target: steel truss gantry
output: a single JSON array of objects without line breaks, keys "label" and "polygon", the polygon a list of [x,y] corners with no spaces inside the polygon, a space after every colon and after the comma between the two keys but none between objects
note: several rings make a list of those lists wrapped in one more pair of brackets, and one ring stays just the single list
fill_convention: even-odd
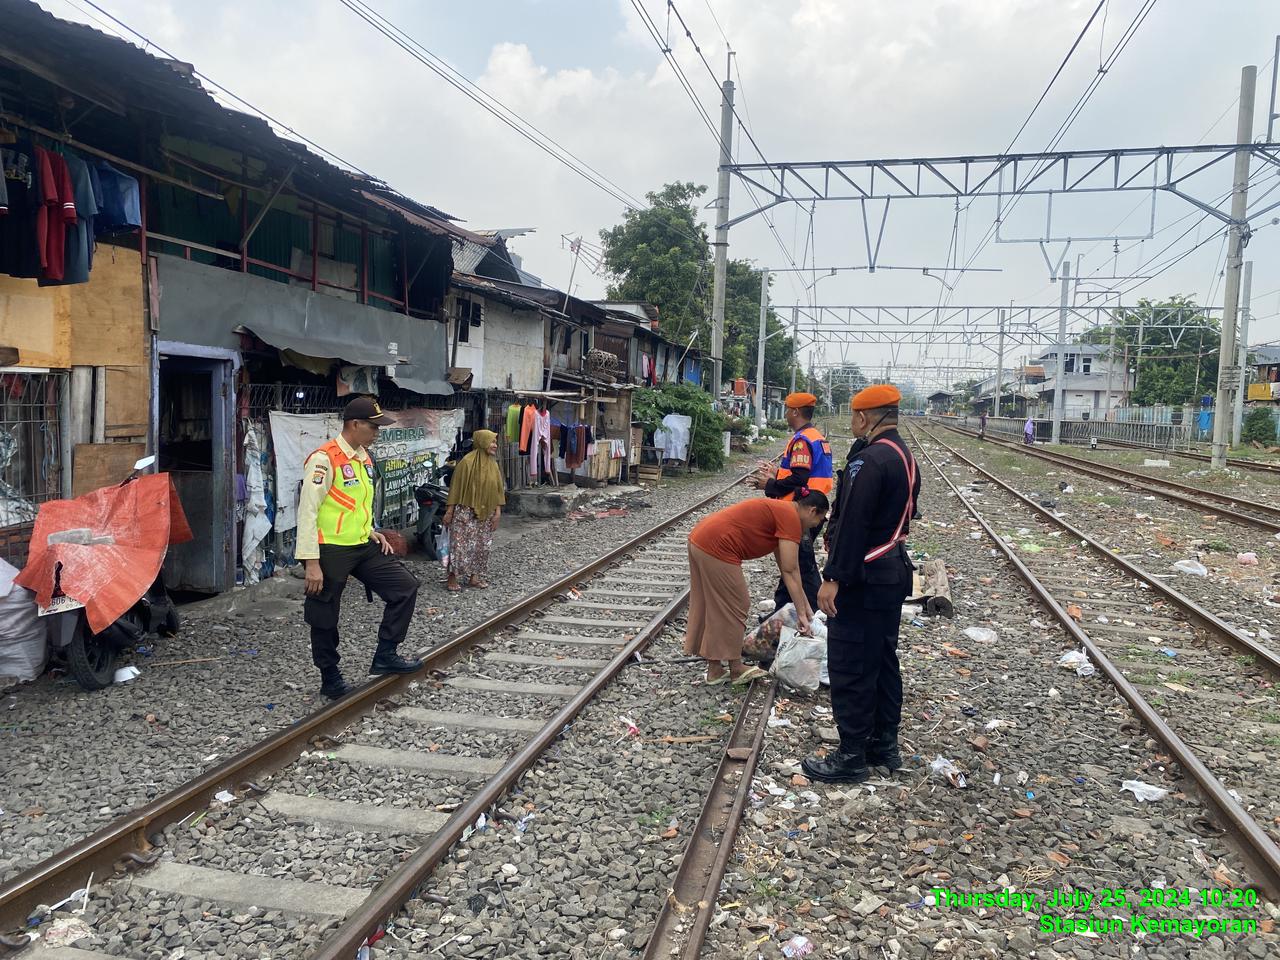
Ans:
[{"label": "steel truss gantry", "polygon": [[[721,167],[770,198],[767,202],[726,222],[729,228],[781,204],[826,201],[859,202],[869,251],[878,252],[879,244],[870,243],[871,222],[866,204],[882,201],[878,234],[882,240],[891,201],[906,199],[954,199],[988,197],[1002,201],[1017,196],[1160,191],[1172,193],[1226,224],[1234,223],[1230,213],[1187,192],[1186,185],[1194,177],[1223,163],[1229,167],[1240,151],[1247,151],[1260,162],[1280,168],[1280,143],[1199,145],[920,158],[725,164]],[[1248,213],[1246,223],[1280,206],[1279,201]],[[1186,172],[1175,170],[1178,160],[1194,156],[1198,162]]]},{"label": "steel truss gantry", "polygon": [[[900,306],[822,305],[815,306],[799,304],[774,308],[780,313],[790,309],[797,335],[808,345],[828,343],[841,344],[936,345],[990,346],[1002,337],[1011,344],[1037,345],[1056,341],[1062,304],[1037,306],[1025,305],[904,305]],[[1137,311],[1152,311],[1151,322],[1164,325],[1184,314],[1188,322],[1176,326],[1175,344],[1184,330],[1203,330],[1206,318],[1221,317],[1221,307],[1146,307],[1118,305],[1067,306],[1068,317],[1083,322],[1084,329],[1113,325],[1116,317]],[[1118,323],[1118,328],[1139,328],[1139,322]]]}]

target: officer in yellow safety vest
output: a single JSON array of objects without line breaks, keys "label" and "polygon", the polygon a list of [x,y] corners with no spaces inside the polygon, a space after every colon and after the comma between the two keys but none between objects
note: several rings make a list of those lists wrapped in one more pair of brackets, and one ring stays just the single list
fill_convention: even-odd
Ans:
[{"label": "officer in yellow safety vest", "polygon": [[[818,399],[811,393],[795,392],[785,399],[785,414],[788,425],[794,432],[777,469],[763,465],[752,483],[768,497],[783,500],[793,500],[808,490],[821,492],[830,498],[834,484],[833,460],[829,443],[823,434],[811,423]],[[806,531],[800,543],[798,554],[801,581],[812,608],[816,610],[817,596],[821,583],[821,576],[816,563],[813,541],[817,531]],[[786,586],[781,581],[775,591],[775,604],[779,607],[791,601]]]},{"label": "officer in yellow safety vest", "polygon": [[334,700],[355,689],[345,681],[338,667],[339,619],[342,594],[351,575],[386,602],[370,676],[412,672],[422,667],[422,661],[399,656],[396,650],[406,635],[414,611],[419,582],[401,561],[393,556],[389,540],[373,529],[374,467],[366,448],[376,440],[381,427],[394,422],[372,398],[358,397],[345,405],[341,434],[311,454],[305,462],[298,513],[295,558],[305,564],[305,621],[310,625],[313,661],[321,673],[321,694]]}]

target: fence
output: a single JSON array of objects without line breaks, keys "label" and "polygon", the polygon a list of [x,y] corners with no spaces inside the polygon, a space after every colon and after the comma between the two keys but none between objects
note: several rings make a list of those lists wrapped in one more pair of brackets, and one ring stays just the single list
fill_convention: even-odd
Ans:
[{"label": "fence", "polygon": [[[1063,419],[1061,441],[1068,444],[1087,445],[1093,437],[1103,442],[1109,440],[1162,449],[1185,449],[1190,447],[1198,432],[1189,424]],[[1006,439],[1021,440],[1024,434],[1026,419],[988,417],[986,429],[988,434]],[[1032,421],[1036,442],[1049,443],[1052,435],[1052,421],[1048,419],[1036,419]],[[979,417],[971,415],[957,417],[935,418],[973,430],[978,430]]]},{"label": "fence", "polygon": [[64,454],[61,409],[67,382],[65,373],[9,373],[0,374],[0,556],[18,568],[25,564],[30,537],[39,504],[63,495]]}]

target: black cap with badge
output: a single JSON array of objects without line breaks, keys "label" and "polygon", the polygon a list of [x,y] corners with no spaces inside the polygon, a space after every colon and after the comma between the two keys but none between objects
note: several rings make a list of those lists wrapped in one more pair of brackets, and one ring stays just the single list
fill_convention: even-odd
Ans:
[{"label": "black cap with badge", "polygon": [[366,397],[357,397],[349,402],[345,407],[343,413],[344,422],[355,420],[366,420],[377,426],[386,426],[392,424],[396,421],[384,412],[376,400]]}]

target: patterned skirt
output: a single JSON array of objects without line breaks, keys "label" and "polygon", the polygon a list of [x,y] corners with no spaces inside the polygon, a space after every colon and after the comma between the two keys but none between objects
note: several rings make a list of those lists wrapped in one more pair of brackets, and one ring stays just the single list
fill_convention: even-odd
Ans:
[{"label": "patterned skirt", "polygon": [[449,562],[449,571],[460,579],[483,578],[487,571],[493,536],[489,520],[478,521],[472,508],[460,505],[454,507],[453,519],[450,531]]}]

